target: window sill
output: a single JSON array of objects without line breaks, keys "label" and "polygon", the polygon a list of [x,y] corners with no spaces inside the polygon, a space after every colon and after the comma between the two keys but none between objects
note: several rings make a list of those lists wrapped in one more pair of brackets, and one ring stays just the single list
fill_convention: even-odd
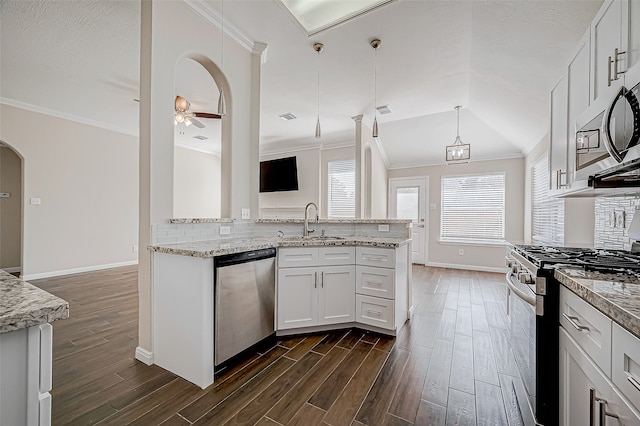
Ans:
[{"label": "window sill", "polygon": [[458,245],[481,246],[502,246],[506,247],[508,244],[506,240],[497,241],[495,240],[478,240],[456,239],[439,239],[438,242],[445,245]]}]

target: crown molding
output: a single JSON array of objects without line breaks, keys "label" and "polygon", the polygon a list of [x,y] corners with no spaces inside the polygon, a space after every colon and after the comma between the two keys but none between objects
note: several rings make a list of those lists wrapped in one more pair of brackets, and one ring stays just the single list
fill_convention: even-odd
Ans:
[{"label": "crown molding", "polygon": [[229,22],[225,18],[223,26],[223,20],[220,13],[203,0],[183,0],[185,4],[204,19],[215,26],[220,29],[224,28],[224,33],[234,40],[251,53],[254,53],[254,48],[255,42],[247,35],[237,27]]},{"label": "crown molding", "polygon": [[54,110],[3,97],[0,97],[0,103],[9,106],[33,112],[55,117],[83,124],[133,136],[138,137],[138,133],[126,128],[115,126],[109,123],[93,120],[78,116],[64,113]]}]

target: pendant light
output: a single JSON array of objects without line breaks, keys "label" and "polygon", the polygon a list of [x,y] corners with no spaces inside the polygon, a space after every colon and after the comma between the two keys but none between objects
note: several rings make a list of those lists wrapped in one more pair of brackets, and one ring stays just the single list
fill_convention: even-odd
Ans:
[{"label": "pendant light", "polygon": [[446,160],[447,164],[457,163],[462,162],[470,162],[470,144],[464,144],[461,140],[459,133],[459,126],[460,110],[461,106],[459,105],[454,108],[457,110],[457,132],[455,140],[453,144],[446,146]]},{"label": "pendant light", "polygon": [[317,120],[315,132],[315,138],[319,139],[321,137],[320,114],[320,68],[319,61],[320,53],[324,50],[324,45],[321,43],[314,43],[313,46],[314,49],[317,53]]},{"label": "pendant light", "polygon": [[378,134],[377,111],[377,107],[376,109],[377,103],[377,50],[381,44],[381,40],[377,39],[370,40],[370,46],[374,49],[374,119],[372,129],[372,137],[377,141],[379,134]]},{"label": "pendant light", "polygon": [[[221,67],[220,65],[221,72],[224,76],[224,36],[225,38],[224,29],[224,0],[222,0],[221,3],[221,63]],[[226,115],[226,102],[223,89],[221,86],[219,90],[218,109],[218,113],[221,117]]]}]

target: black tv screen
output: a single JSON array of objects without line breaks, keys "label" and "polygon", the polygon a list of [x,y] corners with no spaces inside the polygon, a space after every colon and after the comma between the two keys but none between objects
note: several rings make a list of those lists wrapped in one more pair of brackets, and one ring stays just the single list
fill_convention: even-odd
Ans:
[{"label": "black tv screen", "polygon": [[296,156],[260,162],[260,192],[294,191],[299,189],[298,184]]}]

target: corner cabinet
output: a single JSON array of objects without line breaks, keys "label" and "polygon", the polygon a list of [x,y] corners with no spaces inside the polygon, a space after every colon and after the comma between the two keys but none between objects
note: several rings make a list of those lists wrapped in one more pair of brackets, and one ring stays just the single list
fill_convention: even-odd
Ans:
[{"label": "corner cabinet", "polygon": [[[640,414],[629,401],[629,397],[614,384],[616,376],[611,379],[612,360],[621,359],[617,354],[615,340],[612,345],[612,321],[566,288],[561,287],[561,324],[559,336],[559,359],[560,415],[559,424],[569,426],[591,425],[596,426],[636,426],[640,424]],[[627,341],[625,346],[630,349],[632,344]],[[626,382],[628,373],[623,373]]]},{"label": "corner cabinet", "polygon": [[277,301],[277,330],[283,330],[304,327],[352,322],[355,318],[355,247],[307,247],[279,249],[278,260]]}]

